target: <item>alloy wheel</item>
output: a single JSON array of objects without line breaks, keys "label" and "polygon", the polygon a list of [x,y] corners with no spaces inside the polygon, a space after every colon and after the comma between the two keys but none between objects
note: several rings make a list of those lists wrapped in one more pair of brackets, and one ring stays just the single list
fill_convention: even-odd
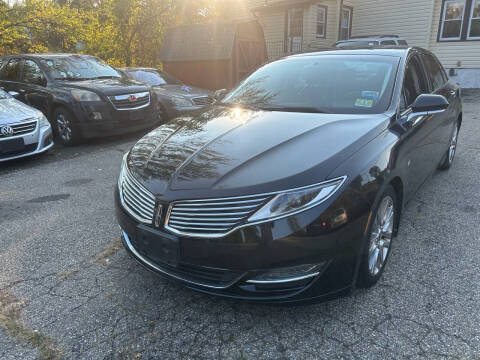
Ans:
[{"label": "alloy wheel", "polygon": [[63,141],[68,143],[71,139],[72,137],[72,133],[71,124],[69,120],[64,114],[58,114],[57,118],[56,119],[58,131],[59,136],[61,137]]},{"label": "alloy wheel", "polygon": [[386,261],[393,235],[395,215],[394,203],[393,198],[387,195],[382,200],[380,204],[375,218],[373,223],[369,246],[368,268],[372,276],[376,276],[382,269]]}]

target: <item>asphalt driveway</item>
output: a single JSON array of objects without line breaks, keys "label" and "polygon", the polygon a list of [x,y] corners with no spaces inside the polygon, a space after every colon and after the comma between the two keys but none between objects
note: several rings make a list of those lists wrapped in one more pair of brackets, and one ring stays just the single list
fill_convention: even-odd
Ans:
[{"label": "asphalt driveway", "polygon": [[457,157],[451,171],[434,173],[408,205],[384,276],[377,286],[367,291],[357,290],[352,296],[327,303],[300,307],[268,307],[224,300],[196,293],[156,277],[135,263],[121,247],[119,229],[115,222],[112,190],[117,178],[122,156],[141,134],[112,139],[103,139],[74,148],[57,147],[47,155],[0,165],[0,359],[184,359],[327,359],[338,358],[385,359],[389,358],[480,359],[480,92],[469,91],[465,97],[463,127],[460,136]]}]

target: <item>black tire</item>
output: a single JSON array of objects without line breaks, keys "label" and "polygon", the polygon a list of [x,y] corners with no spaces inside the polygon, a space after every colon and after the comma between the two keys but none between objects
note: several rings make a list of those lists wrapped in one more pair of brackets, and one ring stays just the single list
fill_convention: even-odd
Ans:
[{"label": "black tire", "polygon": [[[396,193],[393,187],[389,185],[382,194],[374,211],[370,220],[369,227],[365,241],[365,244],[361,259],[358,277],[357,286],[361,288],[367,288],[376,284],[382,275],[386,265],[391,249],[392,242],[396,234],[396,230],[399,219],[399,207]],[[390,226],[387,227],[386,222],[382,227],[381,220],[386,203],[390,209],[390,202],[393,212],[390,221]],[[388,246],[385,253],[385,247],[388,239]],[[386,229],[384,233],[380,228]],[[375,261],[375,253],[377,253],[377,257]],[[378,260],[382,263],[377,263]]]},{"label": "black tire", "polygon": [[57,138],[62,144],[69,146],[73,145],[78,144],[81,139],[80,133],[77,125],[75,116],[68,110],[64,108],[60,107],[54,111],[52,120],[53,126],[54,131]]},{"label": "black tire", "polygon": [[454,130],[451,136],[450,141],[449,147],[443,157],[441,162],[438,167],[439,170],[449,170],[452,165],[455,157],[458,139],[458,136],[460,128],[460,122],[457,122]]}]

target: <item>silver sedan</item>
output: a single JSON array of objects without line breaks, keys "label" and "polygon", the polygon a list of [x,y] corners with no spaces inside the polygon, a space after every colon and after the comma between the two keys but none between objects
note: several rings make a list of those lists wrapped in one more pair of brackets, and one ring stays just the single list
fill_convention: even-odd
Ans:
[{"label": "silver sedan", "polygon": [[46,151],[53,146],[53,138],[52,129],[47,119],[42,112],[22,103],[13,97],[14,93],[9,94],[0,89],[0,162],[41,153]]}]

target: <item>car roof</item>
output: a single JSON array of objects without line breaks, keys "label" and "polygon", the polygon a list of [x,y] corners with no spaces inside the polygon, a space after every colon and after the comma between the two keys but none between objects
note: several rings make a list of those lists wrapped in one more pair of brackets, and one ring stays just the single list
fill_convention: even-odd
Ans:
[{"label": "car roof", "polygon": [[117,69],[125,71],[160,71],[159,69],[146,67],[122,67]]},{"label": "car roof", "polygon": [[22,58],[38,58],[42,59],[53,58],[58,58],[75,56],[82,57],[93,57],[95,56],[86,54],[66,53],[35,53],[33,54],[16,54],[6,55],[2,57],[5,58],[17,57]]},{"label": "car roof", "polygon": [[408,54],[410,50],[417,49],[424,51],[424,49],[416,48],[405,46],[390,46],[386,47],[364,46],[358,46],[360,47],[339,48],[335,48],[331,50],[327,50],[323,51],[313,52],[298,54],[289,56],[288,58],[309,57],[315,56],[334,55],[374,55],[385,56],[400,57],[404,57]]}]

